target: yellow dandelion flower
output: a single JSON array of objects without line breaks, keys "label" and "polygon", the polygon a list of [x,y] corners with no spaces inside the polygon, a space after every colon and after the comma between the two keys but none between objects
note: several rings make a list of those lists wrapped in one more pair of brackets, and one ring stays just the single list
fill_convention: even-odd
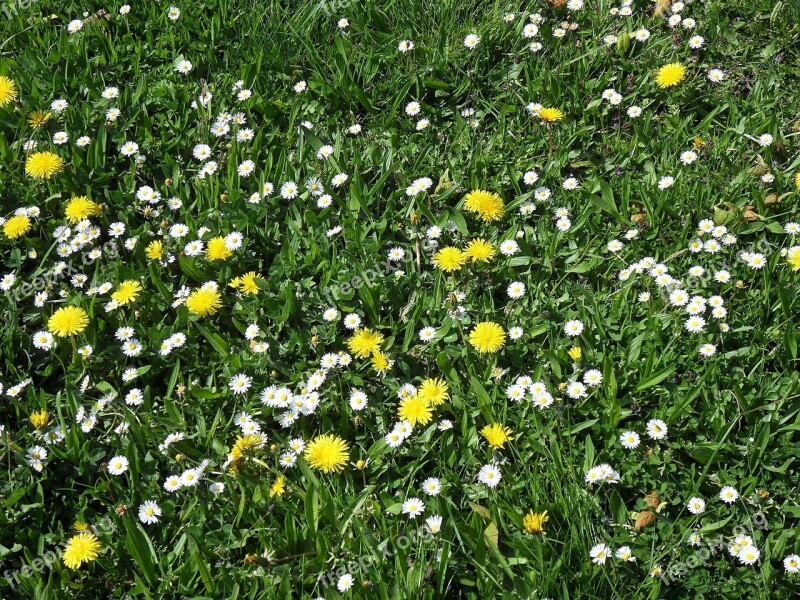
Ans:
[{"label": "yellow dandelion flower", "polygon": [[92,533],[84,532],[70,538],[65,547],[63,555],[63,561],[66,567],[73,569],[79,568],[82,564],[90,562],[94,560],[98,557],[101,546],[99,539]]},{"label": "yellow dandelion flower", "polygon": [[206,257],[208,261],[225,260],[234,254],[225,244],[225,237],[216,237],[209,240],[206,252]]},{"label": "yellow dandelion flower", "polygon": [[274,482],[270,488],[269,493],[270,497],[278,496],[282,496],[286,493],[285,483],[285,479],[283,476],[279,476]]},{"label": "yellow dandelion flower", "polygon": [[326,473],[341,471],[347,462],[349,455],[349,445],[340,437],[329,434],[316,436],[308,445],[304,453],[304,457],[311,467],[322,471]]},{"label": "yellow dandelion flower", "polygon": [[493,448],[503,448],[505,443],[512,440],[511,429],[494,422],[494,424],[487,425],[481,430],[481,434]]},{"label": "yellow dandelion flower", "polygon": [[496,255],[496,249],[493,244],[484,240],[484,239],[479,238],[470,241],[464,252],[473,262],[488,262]]},{"label": "yellow dandelion flower", "polygon": [[407,421],[413,425],[426,425],[432,420],[433,412],[430,401],[416,394],[401,401],[399,406],[398,413],[399,419]]},{"label": "yellow dandelion flower", "polygon": [[85,196],[78,196],[71,199],[67,204],[65,208],[65,216],[72,224],[77,223],[89,217],[99,215],[102,207]]},{"label": "yellow dandelion flower", "polygon": [[417,394],[422,398],[430,402],[431,406],[437,406],[444,403],[449,399],[448,386],[444,380],[437,378],[428,378],[421,383]]},{"label": "yellow dandelion flower", "polygon": [[671,63],[661,67],[656,74],[656,82],[659,87],[664,88],[672,87],[677,85],[685,78],[686,69],[681,63]]},{"label": "yellow dandelion flower", "polygon": [[460,269],[463,265],[467,258],[467,256],[458,248],[448,246],[443,248],[435,253],[433,259],[434,265],[443,271],[448,272],[452,272]]},{"label": "yellow dandelion flower", "polygon": [[230,471],[236,472],[249,455],[253,454],[255,451],[263,448],[265,443],[264,438],[259,434],[250,434],[246,435],[240,435],[230,449],[227,460],[227,466]]},{"label": "yellow dandelion flower", "polygon": [[505,343],[505,332],[499,325],[493,322],[481,322],[476,325],[471,332],[469,340],[472,346],[481,353],[494,353],[501,349]]},{"label": "yellow dandelion flower", "polygon": [[800,246],[792,249],[788,252],[787,257],[787,261],[794,271],[800,270]]},{"label": "yellow dandelion flower", "polygon": [[239,435],[234,444],[233,448],[239,452],[244,453],[263,448],[264,444],[264,438],[258,434]]},{"label": "yellow dandelion flower", "polygon": [[222,305],[221,299],[221,295],[217,289],[209,286],[205,286],[191,292],[186,301],[186,306],[190,312],[199,316],[204,317],[212,315],[216,313]]},{"label": "yellow dandelion flower", "polygon": [[73,306],[66,306],[55,311],[48,321],[47,326],[48,330],[53,334],[59,337],[75,336],[85,330],[89,322],[88,315],[83,309]]},{"label": "yellow dandelion flower", "polygon": [[475,214],[485,222],[496,221],[500,220],[504,213],[504,202],[497,193],[478,189],[470,192],[465,196],[464,209]]},{"label": "yellow dandelion flower", "polygon": [[30,231],[32,227],[32,222],[26,215],[17,215],[10,218],[3,224],[3,231],[6,236],[11,239],[15,239],[21,237]]},{"label": "yellow dandelion flower", "polygon": [[78,520],[76,520],[73,525],[73,529],[80,532],[86,531],[88,528],[88,524],[82,521]]},{"label": "yellow dandelion flower", "polygon": [[249,272],[241,276],[232,279],[229,286],[237,289],[246,295],[257,295],[260,290],[255,278],[260,277],[254,272]]},{"label": "yellow dandelion flower", "polygon": [[380,347],[384,340],[384,336],[380,333],[367,328],[359,328],[347,342],[348,348],[357,358],[364,358],[380,351]]},{"label": "yellow dandelion flower", "polygon": [[149,243],[145,250],[146,257],[150,259],[159,261],[163,259],[164,253],[163,248],[163,244],[161,240],[154,240]]},{"label": "yellow dandelion flower", "polygon": [[17,96],[16,84],[15,81],[5,76],[0,76],[0,109],[12,102]]},{"label": "yellow dandelion flower", "polygon": [[43,410],[33,412],[30,416],[30,421],[35,428],[39,429],[43,427],[48,423],[50,416],[48,411]]},{"label": "yellow dandelion flower", "polygon": [[138,281],[130,280],[126,280],[120,284],[117,290],[112,294],[111,298],[121,306],[129,304],[135,301],[142,289],[141,285]]},{"label": "yellow dandelion flower", "polygon": [[577,361],[581,360],[582,356],[582,349],[578,346],[572,346],[568,351],[568,355],[573,361]]},{"label": "yellow dandelion flower", "polygon": [[539,118],[546,122],[557,122],[563,118],[564,114],[560,109],[551,107],[543,107],[538,114]]},{"label": "yellow dandelion flower", "polygon": [[25,166],[25,171],[28,176],[38,179],[47,179],[61,172],[64,167],[64,162],[62,158],[53,152],[47,151],[33,153],[27,158]]},{"label": "yellow dandelion flower", "polygon": [[372,366],[379,374],[383,374],[387,372],[392,366],[393,362],[386,354],[379,350],[373,353],[371,362]]},{"label": "yellow dandelion flower", "polygon": [[550,519],[547,515],[547,511],[537,513],[532,510],[530,510],[523,519],[523,526],[526,532],[530,534],[544,534],[544,524]]},{"label": "yellow dandelion flower", "polygon": [[49,111],[42,110],[32,111],[28,117],[28,123],[32,128],[37,129],[41,127],[50,119],[51,115]]},{"label": "yellow dandelion flower", "polygon": [[799,189],[800,189],[800,172],[798,172],[795,176],[795,180],[794,178],[796,188]]}]

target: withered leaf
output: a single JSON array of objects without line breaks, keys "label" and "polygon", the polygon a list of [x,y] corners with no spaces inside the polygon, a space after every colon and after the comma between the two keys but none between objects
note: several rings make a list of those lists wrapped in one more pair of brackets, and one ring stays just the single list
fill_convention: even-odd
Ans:
[{"label": "withered leaf", "polygon": [[639,512],[636,518],[635,525],[635,529],[643,529],[648,525],[654,523],[656,519],[655,515],[652,511],[648,510],[644,510]]},{"label": "withered leaf", "polygon": [[748,205],[743,212],[742,216],[746,221],[750,222],[760,220],[761,216],[753,210],[754,207]]},{"label": "withered leaf", "polygon": [[658,492],[654,491],[644,497],[644,501],[647,506],[654,508],[658,508],[661,502],[660,496],[659,496]]}]

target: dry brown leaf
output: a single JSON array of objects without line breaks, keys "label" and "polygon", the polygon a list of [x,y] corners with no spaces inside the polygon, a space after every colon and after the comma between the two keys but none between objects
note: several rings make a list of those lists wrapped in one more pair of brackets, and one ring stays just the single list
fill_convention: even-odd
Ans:
[{"label": "dry brown leaf", "polygon": [[644,510],[639,512],[636,518],[635,525],[635,529],[643,529],[648,525],[654,523],[656,519],[655,515],[652,511],[648,510]]},{"label": "dry brown leaf", "polygon": [[637,223],[646,217],[646,215],[644,212],[640,212],[631,216],[631,220],[633,223]]},{"label": "dry brown leaf", "polygon": [[657,508],[661,504],[661,500],[658,492],[654,491],[644,497],[644,501],[646,505],[653,508]]},{"label": "dry brown leaf", "polygon": [[748,205],[743,212],[743,217],[746,221],[750,222],[760,220],[761,216],[753,210],[754,207]]}]

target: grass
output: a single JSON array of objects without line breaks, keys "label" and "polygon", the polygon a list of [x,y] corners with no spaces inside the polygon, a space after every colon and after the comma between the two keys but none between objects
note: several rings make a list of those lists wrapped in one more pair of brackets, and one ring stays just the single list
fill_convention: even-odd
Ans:
[{"label": "grass", "polygon": [[[0,109],[0,217],[10,218],[19,207],[39,207],[30,232],[17,239],[1,234],[2,275],[17,276],[2,298],[0,489],[0,596],[11,598],[473,598],[790,598],[797,593],[798,577],[784,569],[783,558],[798,553],[800,417],[797,368],[798,276],[782,253],[798,243],[784,226],[798,220],[800,9],[792,2],[689,2],[681,13],[697,21],[696,29],[670,28],[651,2],[635,2],[629,19],[608,14],[617,4],[600,0],[573,13],[547,2],[339,2],[180,2],[180,18],[168,18],[169,2],[138,3],[122,16],[119,3],[6,3],[0,38],[0,74],[15,81],[19,96]],[[381,333],[392,366],[382,375],[364,358],[332,371],[320,387],[320,404],[286,428],[258,396],[270,384],[300,393],[328,353],[345,352],[352,332],[322,316],[330,306]],[[721,296],[728,314],[693,335],[684,328],[688,316],[647,273],[619,275],[647,257],[664,264],[691,296]],[[450,398],[396,450],[383,440],[397,422],[398,390],[434,377],[447,381]],[[464,247],[474,238],[518,242],[520,252],[446,273],[436,268],[426,230],[441,227],[440,246]],[[291,469],[279,463],[294,438],[310,439],[332,432],[351,444],[344,471],[326,475],[300,455]],[[70,198],[81,194],[104,206],[90,221],[101,235],[63,258],[54,235]],[[43,351],[32,344],[56,308],[77,305],[90,315],[88,329]],[[77,526],[93,529],[103,548],[96,559],[74,570],[55,557]],[[468,334],[482,320],[525,330],[496,354],[478,354]],[[67,170],[44,182],[25,175],[26,140],[64,156]],[[268,438],[236,472],[227,467],[243,411]],[[241,231],[245,243],[224,261],[185,255],[184,244]],[[465,210],[463,198],[473,188],[497,192],[506,204],[502,221],[485,223]],[[223,305],[214,316],[200,318],[175,299],[209,281],[218,283]],[[549,409],[507,399],[506,391],[521,374],[542,382],[555,399]],[[704,218],[737,237],[715,253],[689,251]],[[88,294],[89,287],[139,280],[144,290],[132,305],[107,310],[111,292]],[[243,113],[255,136],[249,141],[209,133],[220,111]],[[199,486],[168,494],[164,481],[208,461]],[[667,90],[655,85],[655,71],[671,61],[687,66],[686,80]],[[601,541],[614,550],[628,545],[637,561],[591,562],[590,549]],[[749,567],[728,552],[736,534],[748,534],[761,556]],[[493,450],[479,432],[490,422],[509,426],[514,439]],[[192,149],[201,142],[210,145],[217,172],[200,179]],[[36,130],[27,118],[59,97],[70,105]],[[620,472],[620,483],[586,484],[586,473],[601,462]],[[571,399],[566,386],[594,368],[603,384]],[[565,119],[546,125],[526,110],[530,102],[562,109]],[[126,357],[115,333],[129,325],[145,349]],[[251,270],[258,275],[258,294],[236,293],[230,282]],[[310,177],[319,177],[332,202],[323,209],[304,187]],[[498,464],[504,479],[493,489],[476,479],[483,464]],[[163,512],[158,524],[144,524],[137,515],[143,501],[155,500]],[[525,533],[523,516],[547,510],[545,534]],[[426,502],[425,515],[410,520],[401,507],[413,496]],[[268,351],[254,352],[244,330],[257,323]],[[602,39],[646,27],[652,34],[646,42]],[[666,422],[667,438],[654,441],[644,431],[651,418]],[[29,287],[39,277],[48,283],[49,298],[39,307]],[[253,378],[249,392],[235,395],[228,385],[238,373]],[[129,471],[115,477],[107,468],[112,456],[127,456]],[[545,17],[534,39],[521,35],[534,11]],[[429,191],[408,196],[406,188],[420,176],[433,179]],[[359,413],[349,405],[353,388],[365,391],[369,406]],[[429,498],[420,486],[429,477],[441,479],[443,493]],[[619,434],[632,429],[642,437],[637,449],[624,449]],[[735,486],[740,498],[728,506],[717,497],[723,485]],[[164,356],[161,343],[178,332],[188,340]],[[118,153],[125,141],[137,142],[142,163]],[[39,472],[28,458],[37,444],[49,450]],[[751,269],[741,252],[760,252],[767,265]],[[552,32],[566,17],[578,26],[559,40]],[[280,198],[282,183],[300,183],[299,198]],[[145,185],[161,193],[153,205],[135,195]],[[232,86],[241,80],[254,97],[238,102]],[[146,256],[153,240],[165,243],[162,261]],[[424,525],[428,516],[441,515],[442,531],[434,535]],[[64,440],[45,444],[43,432],[62,427]],[[556,229],[557,208],[569,212],[569,230]],[[693,496],[706,500],[702,515],[686,510]],[[509,300],[509,283],[524,282],[524,296]],[[47,410],[48,425],[38,430],[29,416]],[[575,339],[563,331],[571,319],[585,326]],[[609,87],[623,96],[617,107],[601,97]],[[93,413],[97,424],[83,432],[78,416]],[[697,162],[683,166],[678,155],[694,148]],[[208,106],[190,107],[204,91],[214,94]],[[142,392],[142,405],[125,403],[133,387]],[[249,158],[256,166],[249,178],[236,171]],[[470,32],[481,36],[474,51],[462,45]],[[352,590],[336,590],[344,574],[354,577]],[[726,72],[718,85],[706,77],[712,67]],[[69,132],[68,145],[50,143],[57,131]],[[189,230],[182,240],[168,232],[178,222]],[[534,198],[539,185],[553,190],[548,201]],[[386,256],[396,246],[406,257],[391,264]],[[184,58],[194,66],[185,76],[174,69]],[[702,34],[704,48],[689,49],[688,39]],[[675,176],[674,186],[659,191],[659,178]],[[427,325],[437,330],[432,342],[418,336]],[[411,101],[422,104],[419,117],[404,112]],[[561,187],[568,176],[581,182],[574,192]],[[62,259],[75,273],[52,275]],[[706,342],[717,350],[706,359],[697,350]],[[334,148],[330,159],[315,157],[324,144]],[[119,98],[102,99],[108,86],[119,87]],[[84,20],[79,33],[66,31],[72,19]],[[125,223],[124,236],[109,234],[115,222]],[[107,124],[106,111],[114,106],[122,115]],[[266,181],[275,185],[271,197],[259,197]],[[540,175],[534,186],[522,179],[532,169]],[[405,39],[415,42],[413,52],[397,51]],[[349,175],[342,187],[331,184],[338,172]],[[761,147],[756,138],[768,132],[774,143]],[[713,273],[725,269],[731,280],[718,283]],[[607,249],[612,239],[625,242],[616,254]],[[168,434],[185,436],[162,450]]]}]

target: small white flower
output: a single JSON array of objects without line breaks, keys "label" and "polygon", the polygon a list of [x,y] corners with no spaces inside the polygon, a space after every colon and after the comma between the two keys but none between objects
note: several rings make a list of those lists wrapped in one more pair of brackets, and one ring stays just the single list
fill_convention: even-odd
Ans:
[{"label": "small white flower", "polygon": [[578,320],[569,320],[564,326],[564,333],[569,337],[576,337],[580,335],[584,329],[584,326],[582,322]]},{"label": "small white flower", "polygon": [[604,564],[609,557],[611,553],[611,549],[607,545],[603,543],[599,543],[591,548],[590,552],[590,556],[593,563],[598,564]]},{"label": "small white flower", "polygon": [[436,534],[440,532],[442,523],[442,517],[438,515],[434,515],[426,519],[426,525],[431,534]]},{"label": "small white flower", "polygon": [[337,588],[340,593],[344,593],[354,586],[354,580],[353,576],[347,573],[341,576],[340,576],[337,582]]},{"label": "small white flower", "polygon": [[646,430],[649,437],[654,440],[660,440],[666,438],[668,432],[668,428],[665,422],[659,419],[651,419],[646,426]]},{"label": "small white flower", "polygon": [[421,341],[426,342],[430,341],[435,337],[436,333],[436,328],[432,327],[426,327],[421,329],[419,333],[419,337]]},{"label": "small white flower", "polygon": [[497,466],[493,464],[485,464],[480,470],[478,476],[478,480],[491,488],[495,488],[500,482],[502,478],[501,472]]},{"label": "small white flower", "polygon": [[475,34],[470,34],[465,37],[464,42],[464,46],[471,50],[475,48],[480,42],[480,37]]},{"label": "small white flower", "polygon": [[696,497],[692,497],[687,504],[687,508],[689,512],[695,515],[702,514],[705,510],[705,502],[702,498]]},{"label": "small white flower", "polygon": [[703,47],[705,40],[702,36],[697,35],[692,37],[691,37],[688,43],[690,48],[695,49],[699,49]]},{"label": "small white flower", "polygon": [[785,557],[783,561],[783,565],[786,572],[794,574],[800,573],[800,555],[792,554]]},{"label": "small white flower", "polygon": [[147,500],[139,506],[138,515],[139,520],[144,524],[148,525],[157,523],[162,514],[162,510],[154,500]]},{"label": "small white flower", "polygon": [[716,352],[716,346],[712,344],[708,343],[700,346],[699,351],[700,355],[707,358],[713,356]]},{"label": "small white flower", "polygon": [[246,393],[250,388],[252,384],[252,378],[244,374],[239,374],[234,376],[231,380],[229,384],[230,389],[234,394],[239,395]]},{"label": "small white flower", "polygon": [[751,565],[757,562],[760,557],[760,552],[755,546],[749,545],[741,549],[737,555],[738,560],[745,565]]},{"label": "small white flower", "polygon": [[507,289],[508,296],[513,299],[518,299],[525,295],[526,287],[522,282],[517,281],[510,284]]},{"label": "small white flower", "polygon": [[631,431],[624,431],[620,436],[620,442],[623,447],[627,449],[634,449],[638,447],[640,443],[640,437],[638,433]]},{"label": "small white flower", "polygon": [[720,491],[719,497],[724,503],[728,504],[732,504],[738,499],[739,495],[738,491],[734,487],[730,486],[724,486]]},{"label": "small white flower", "polygon": [[633,556],[630,546],[622,546],[615,551],[615,556],[620,560],[631,562],[635,562],[636,560],[635,556]]},{"label": "small white flower", "polygon": [[126,141],[120,148],[120,154],[124,156],[131,156],[138,153],[139,147],[137,143],[132,141]]},{"label": "small white flower", "polygon": [[123,456],[115,456],[109,461],[108,466],[108,471],[113,475],[120,475],[127,471],[129,463],[127,457]]},{"label": "small white flower", "polygon": [[413,497],[406,500],[402,505],[402,513],[407,515],[411,518],[415,518],[425,512],[425,504],[418,498]]}]

